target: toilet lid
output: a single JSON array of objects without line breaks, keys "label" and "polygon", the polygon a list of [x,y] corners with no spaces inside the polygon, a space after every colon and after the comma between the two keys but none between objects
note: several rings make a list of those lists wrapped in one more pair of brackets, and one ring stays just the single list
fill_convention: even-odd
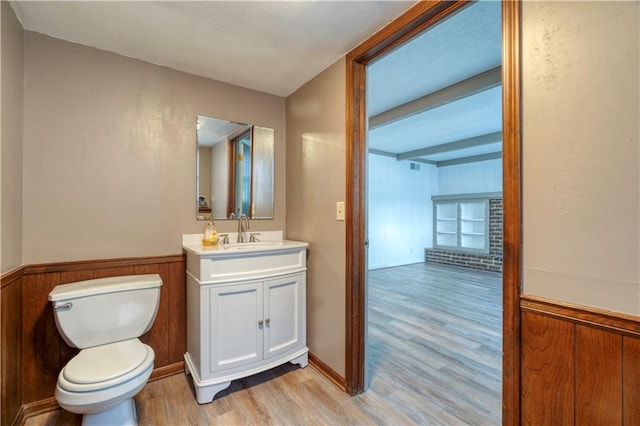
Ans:
[{"label": "toilet lid", "polygon": [[70,361],[64,368],[62,374],[67,381],[77,384],[91,384],[98,383],[113,379],[124,375],[135,369],[143,363],[147,357],[149,349],[147,345],[142,344],[137,338],[123,341],[84,349]]}]

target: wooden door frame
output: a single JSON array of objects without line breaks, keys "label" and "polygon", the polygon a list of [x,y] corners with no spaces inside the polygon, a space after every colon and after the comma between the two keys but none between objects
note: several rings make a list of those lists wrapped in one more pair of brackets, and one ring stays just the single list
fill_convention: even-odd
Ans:
[{"label": "wooden door frame", "polygon": [[[365,219],[364,190],[367,122],[366,117],[366,68],[367,64],[467,5],[468,1],[421,1],[346,55],[347,122],[346,261],[346,339],[345,382],[347,392],[354,395],[364,391],[365,339],[365,252],[364,241]],[[503,354],[502,393],[503,407],[502,420],[504,425],[515,425],[519,423],[520,403],[520,339],[521,233],[521,67],[520,35],[521,5],[519,0],[502,2],[502,29],[503,139],[503,188],[504,218],[503,265]]]}]

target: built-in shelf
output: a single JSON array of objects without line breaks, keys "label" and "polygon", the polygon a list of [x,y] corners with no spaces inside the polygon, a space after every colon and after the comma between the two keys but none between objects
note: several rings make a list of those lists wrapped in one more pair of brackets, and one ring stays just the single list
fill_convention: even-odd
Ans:
[{"label": "built-in shelf", "polygon": [[432,197],[435,212],[434,223],[434,248],[445,248],[451,250],[478,253],[489,253],[488,233],[489,213],[489,200],[480,194],[472,197],[468,194],[457,197],[452,195],[441,197]]}]

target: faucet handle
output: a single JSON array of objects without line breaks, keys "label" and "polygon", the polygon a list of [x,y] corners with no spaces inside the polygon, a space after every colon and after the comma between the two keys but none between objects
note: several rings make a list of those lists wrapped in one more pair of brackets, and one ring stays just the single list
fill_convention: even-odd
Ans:
[{"label": "faucet handle", "polygon": [[260,235],[262,234],[258,232],[256,233],[250,233],[249,243],[250,242],[257,242],[260,240],[256,238],[256,235]]},{"label": "faucet handle", "polygon": [[219,234],[220,239],[222,244],[229,244],[229,234]]}]

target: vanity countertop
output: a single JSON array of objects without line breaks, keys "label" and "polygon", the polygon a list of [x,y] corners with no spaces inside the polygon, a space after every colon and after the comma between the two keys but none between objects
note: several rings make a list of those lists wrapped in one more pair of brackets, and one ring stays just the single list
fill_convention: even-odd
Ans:
[{"label": "vanity countertop", "polygon": [[[244,253],[251,254],[262,252],[270,252],[304,248],[308,247],[308,243],[299,241],[278,239],[278,235],[269,235],[265,232],[265,238],[254,242],[237,243],[219,244],[215,246],[203,246],[201,242],[202,234],[191,234],[183,236],[183,247],[186,251],[194,254],[198,256],[212,257],[225,256],[231,256]],[[237,234],[230,235],[228,240],[232,241],[236,240]],[[281,236],[281,232],[276,232]]]}]

